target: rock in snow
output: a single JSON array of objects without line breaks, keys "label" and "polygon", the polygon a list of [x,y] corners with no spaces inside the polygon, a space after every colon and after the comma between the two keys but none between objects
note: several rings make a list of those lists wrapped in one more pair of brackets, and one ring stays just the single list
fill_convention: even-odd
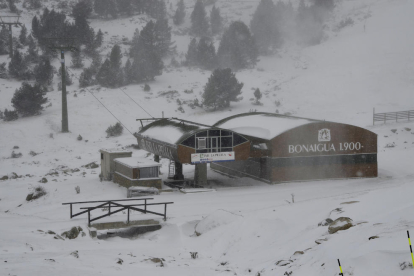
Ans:
[{"label": "rock in snow", "polygon": [[353,220],[347,217],[340,217],[334,221],[329,225],[328,230],[329,234],[333,234],[340,230],[346,230],[353,226],[352,221]]}]

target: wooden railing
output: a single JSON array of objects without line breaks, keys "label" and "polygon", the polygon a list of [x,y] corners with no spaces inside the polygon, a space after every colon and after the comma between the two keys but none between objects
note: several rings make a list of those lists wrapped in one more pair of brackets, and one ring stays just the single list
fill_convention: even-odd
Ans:
[{"label": "wooden railing", "polygon": [[384,124],[388,121],[393,121],[397,122],[399,121],[406,120],[411,121],[409,120],[414,119],[414,110],[405,111],[393,112],[379,113],[375,113],[375,109],[374,108],[373,115],[373,125],[375,125],[375,122],[383,122]]}]

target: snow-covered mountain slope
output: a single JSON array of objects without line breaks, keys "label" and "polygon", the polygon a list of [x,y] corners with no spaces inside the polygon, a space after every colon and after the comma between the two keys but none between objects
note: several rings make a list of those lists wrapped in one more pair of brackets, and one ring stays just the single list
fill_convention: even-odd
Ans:
[{"label": "snow-covered mountain slope", "polygon": [[[343,0],[339,2],[327,26],[327,36],[321,44],[311,47],[286,46],[275,56],[261,57],[255,68],[237,72],[236,77],[244,83],[243,100],[231,104],[230,109],[210,112],[183,104],[184,113],[178,111],[177,98],[182,102],[201,98],[201,92],[211,72],[186,67],[168,68],[150,84],[152,91],[144,92],[143,85],[132,85],[116,89],[93,87],[83,90],[78,88],[76,78],[81,71],[71,69],[76,83],[68,87],[69,133],[60,134],[61,108],[61,95],[59,91],[48,92],[49,103],[41,115],[10,122],[0,121],[0,176],[17,174],[20,178],[0,181],[0,275],[130,275],[138,272],[143,275],[288,275],[338,275],[337,259],[341,260],[345,275],[412,275],[412,268],[400,269],[400,262],[412,263],[405,231],[414,229],[414,219],[411,213],[414,178],[412,160],[414,153],[414,122],[403,122],[372,125],[372,109],[381,112],[414,109],[414,30],[414,2],[409,0]],[[161,230],[132,240],[116,238],[105,241],[93,240],[89,236],[63,241],[37,230],[51,230],[59,234],[75,225],[86,229],[86,216],[69,220],[69,208],[61,202],[124,198],[127,190],[110,182],[98,182],[99,169],[87,169],[82,166],[94,161],[99,162],[99,148],[129,148],[135,156],[151,158],[146,152],[127,147],[137,142],[126,129],[120,137],[106,138],[105,128],[116,123],[114,118],[90,93],[94,94],[132,133],[139,129],[137,118],[148,118],[148,114],[128,97],[132,98],[154,117],[176,117],[211,124],[227,116],[252,110],[285,113],[352,124],[367,128],[379,135],[379,177],[375,179],[341,180],[269,185],[246,178],[231,178],[209,171],[216,192],[191,194],[165,193],[156,197],[155,201],[174,201],[168,208],[168,219]],[[106,55],[112,44],[126,37],[131,39],[134,30],[145,25],[146,15],[114,20],[91,20],[91,25],[106,32],[102,54]],[[257,3],[253,1],[220,1],[216,2],[225,16],[227,24],[234,18],[248,23]],[[328,234],[327,227],[318,227],[318,223],[328,217],[334,219],[341,216],[350,217],[356,226],[334,234]],[[191,38],[181,32],[188,27],[193,1],[186,0],[188,22],[173,31],[178,53],[185,53]],[[0,79],[0,110],[11,107],[10,101],[20,82]],[[36,185],[42,185],[49,193],[36,201],[25,202],[26,195]],[[258,87],[265,94],[262,106],[252,105],[253,89]],[[194,236],[196,224],[205,218],[204,223],[210,225],[202,235]],[[339,21],[352,17],[354,24],[338,30]],[[150,257],[164,258],[164,267],[148,261]],[[34,12],[23,14],[22,20],[28,27]],[[185,177],[192,177],[194,168],[185,165]],[[167,175],[168,160],[162,159],[163,178]],[[23,154],[22,158],[9,158],[13,152]],[[191,259],[189,252],[198,252],[199,258]],[[286,266],[276,265],[279,260],[289,261]],[[69,254],[76,249],[79,253],[79,259]],[[44,184],[37,183],[43,176],[49,180]],[[134,212],[132,218],[148,217]],[[0,62],[8,61],[8,56],[0,56]],[[80,186],[81,193],[76,195],[75,186]],[[319,246],[314,241],[327,238]],[[119,257],[124,260],[122,265],[117,263]],[[126,219],[121,213],[118,219]]]}]

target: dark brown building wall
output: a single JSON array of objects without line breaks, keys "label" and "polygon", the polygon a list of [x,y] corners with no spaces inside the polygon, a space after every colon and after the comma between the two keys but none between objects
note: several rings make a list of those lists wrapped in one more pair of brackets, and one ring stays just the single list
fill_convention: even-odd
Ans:
[{"label": "dark brown building wall", "polygon": [[271,175],[273,183],[291,181],[311,180],[328,179],[346,178],[365,177],[378,177],[378,172],[377,163],[373,163],[371,164],[343,165],[339,164],[329,165],[312,166],[292,167],[274,167],[272,170],[272,175]]},{"label": "dark brown building wall", "polygon": [[250,152],[250,142],[246,142],[244,143],[234,147],[233,150],[235,153],[235,161],[246,160],[249,158]]},{"label": "dark brown building wall", "polygon": [[[272,157],[293,157],[304,156],[358,154],[367,153],[377,153],[377,134],[362,128],[350,125],[327,122],[317,122],[292,129],[276,137],[272,141]],[[327,128],[330,132],[330,141],[319,141],[319,131]]]},{"label": "dark brown building wall", "polygon": [[186,147],[188,146],[178,145],[178,151],[177,149],[178,157],[178,161],[183,164],[190,164],[191,162],[191,154],[195,153],[196,152],[194,148]]}]

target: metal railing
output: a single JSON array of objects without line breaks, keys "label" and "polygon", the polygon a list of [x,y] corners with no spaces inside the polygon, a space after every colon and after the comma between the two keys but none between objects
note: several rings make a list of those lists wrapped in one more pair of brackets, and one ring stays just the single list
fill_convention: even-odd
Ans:
[{"label": "metal railing", "polygon": [[375,125],[375,122],[383,122],[385,125],[386,121],[393,121],[397,122],[402,120],[406,120],[411,121],[409,120],[414,119],[414,110],[405,111],[393,112],[379,113],[375,113],[375,108],[373,111],[373,125]]},{"label": "metal railing", "polygon": [[[94,201],[78,202],[74,202],[62,203],[62,205],[70,205],[70,217],[71,219],[82,214],[88,213],[88,226],[92,222],[111,215],[122,211],[127,210],[127,223],[131,222],[130,221],[130,210],[138,211],[145,214],[148,213],[161,216],[163,216],[166,221],[167,207],[168,204],[173,204],[173,202],[151,203],[147,204],[147,200],[151,200],[154,198],[142,198],[138,199],[132,199],[112,200]],[[96,206],[90,207],[82,207],[79,209],[84,210],[74,214],[73,211],[73,205],[80,204],[88,204],[90,203],[103,203]],[[108,213],[91,219],[91,211],[102,208],[108,207]],[[156,205],[164,205],[164,213],[160,213],[148,210],[146,206],[153,206]],[[137,201],[139,200],[144,200],[144,204],[131,204],[127,205],[116,202],[131,201]],[[144,208],[136,208],[136,206],[144,206]],[[120,208],[113,211],[110,209],[114,210],[114,208]]]}]

